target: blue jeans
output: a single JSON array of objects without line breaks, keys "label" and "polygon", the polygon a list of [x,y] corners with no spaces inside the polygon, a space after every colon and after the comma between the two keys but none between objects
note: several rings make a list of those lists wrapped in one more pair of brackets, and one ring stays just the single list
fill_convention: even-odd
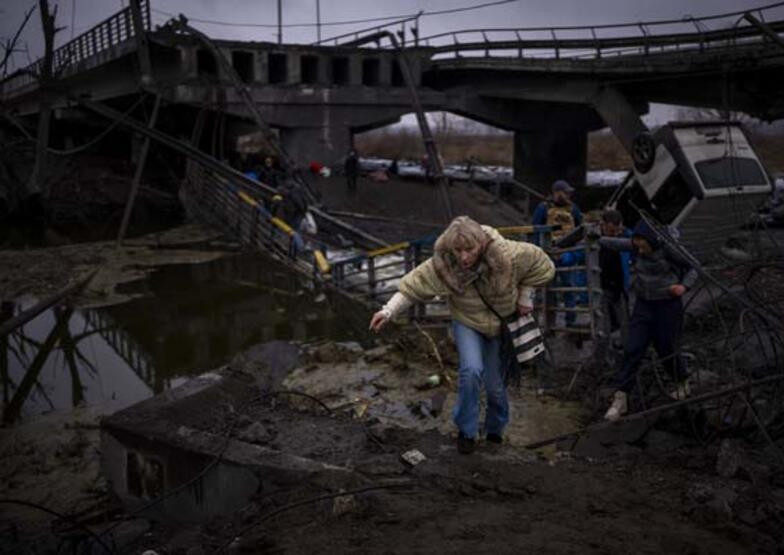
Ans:
[{"label": "blue jeans", "polygon": [[[587,274],[583,271],[571,271],[569,272],[558,272],[558,279],[559,285],[565,287],[584,287],[587,283]],[[556,264],[559,267],[568,267],[585,264],[585,255],[584,251],[573,251],[562,254]],[[564,306],[568,308],[574,308],[579,304],[588,305],[588,300],[587,293],[581,292],[565,292],[563,295]],[[570,311],[565,313],[565,318],[566,326],[570,327],[573,326],[576,320],[577,312]]]},{"label": "blue jeans", "polygon": [[485,433],[501,435],[509,419],[509,407],[501,369],[500,351],[501,343],[500,337],[490,338],[463,324],[453,320],[452,324],[454,336],[459,356],[458,396],[457,403],[453,410],[453,421],[464,436],[474,439],[478,434],[481,385],[485,386],[487,401],[485,420]]}]

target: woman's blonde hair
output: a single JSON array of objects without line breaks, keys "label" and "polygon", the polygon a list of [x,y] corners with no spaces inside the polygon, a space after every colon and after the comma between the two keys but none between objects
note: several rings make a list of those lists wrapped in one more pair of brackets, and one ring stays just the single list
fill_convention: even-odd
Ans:
[{"label": "woman's blonde hair", "polygon": [[463,248],[472,248],[477,245],[481,245],[482,251],[490,239],[480,224],[467,216],[458,216],[452,220],[446,229],[438,238],[435,245],[436,250]]},{"label": "woman's blonde hair", "polygon": [[458,216],[452,220],[446,229],[435,242],[433,258],[434,268],[439,277],[452,292],[462,294],[466,285],[465,281],[466,273],[461,270],[454,253],[455,248],[471,248],[480,245],[480,258],[486,265],[489,271],[489,279],[493,287],[497,289],[508,286],[508,282],[511,275],[511,261],[505,256],[500,244],[496,242],[480,224],[467,216]]}]

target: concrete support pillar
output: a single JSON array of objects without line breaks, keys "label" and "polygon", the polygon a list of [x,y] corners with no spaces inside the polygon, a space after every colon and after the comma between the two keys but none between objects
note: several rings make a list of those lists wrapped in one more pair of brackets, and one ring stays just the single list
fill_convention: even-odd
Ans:
[{"label": "concrete support pillar", "polygon": [[318,84],[324,86],[329,86],[333,83],[330,82],[330,69],[331,57],[323,55],[318,55]]},{"label": "concrete support pillar", "polygon": [[197,48],[193,47],[180,47],[180,53],[181,65],[183,74],[186,79],[190,79],[198,77],[197,54]]},{"label": "concrete support pillar", "polygon": [[287,84],[301,84],[301,73],[300,54],[296,52],[287,52]]},{"label": "concrete support pillar", "polygon": [[392,67],[392,58],[389,56],[381,56],[379,60],[379,84],[383,86],[390,86],[392,81],[391,77]]},{"label": "concrete support pillar", "polygon": [[574,187],[581,187],[585,185],[587,164],[587,132],[580,128],[544,128],[540,130],[527,131],[515,131],[514,136],[514,175],[517,180],[536,189],[544,194],[549,194],[552,183],[558,179],[565,179]]},{"label": "concrete support pillar", "polygon": [[281,129],[280,135],[283,147],[295,161],[299,167],[305,167],[312,161],[317,161],[330,167],[334,167],[341,162],[351,145],[352,139],[352,131],[346,127],[298,127]]},{"label": "concrete support pillar", "polygon": [[418,56],[414,56],[410,54],[407,54],[406,57],[412,76],[415,86],[421,86],[421,75],[422,71],[421,62],[421,58]]},{"label": "concrete support pillar", "polygon": [[259,51],[255,53],[255,76],[255,83],[266,84],[269,82],[269,53],[266,51]]},{"label": "concrete support pillar", "polygon": [[358,86],[362,84],[362,61],[363,59],[361,55],[350,55],[349,60],[349,85],[354,86]]}]

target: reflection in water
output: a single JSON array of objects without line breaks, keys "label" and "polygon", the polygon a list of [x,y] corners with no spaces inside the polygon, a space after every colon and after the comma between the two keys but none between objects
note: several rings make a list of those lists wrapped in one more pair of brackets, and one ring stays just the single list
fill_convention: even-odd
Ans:
[{"label": "reflection in water", "polygon": [[[278,263],[249,255],[240,255],[204,264],[163,267],[143,281],[124,288],[139,297],[125,304],[99,309],[75,310],[61,307],[45,312],[0,340],[0,377],[3,387],[3,420],[10,422],[52,410],[111,401],[121,407],[133,403],[178,384],[187,376],[217,367],[231,359],[233,355],[259,342],[275,339],[312,340],[323,338],[343,340],[359,337],[362,332],[351,328],[346,322],[365,320],[350,317],[345,308],[340,316],[326,303],[316,304],[305,280],[288,272]],[[21,299],[14,303],[3,303],[2,321],[33,305],[35,299]]]}]

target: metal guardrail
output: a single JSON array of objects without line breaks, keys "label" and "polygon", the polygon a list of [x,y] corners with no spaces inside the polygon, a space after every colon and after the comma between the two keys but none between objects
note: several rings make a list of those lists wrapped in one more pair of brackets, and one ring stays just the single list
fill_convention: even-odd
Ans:
[{"label": "metal guardrail", "polygon": [[[461,58],[468,52],[476,52],[487,58],[494,51],[516,51],[517,58],[597,59],[637,55],[646,56],[696,50],[700,52],[713,48],[732,48],[745,45],[757,45],[766,43],[764,33],[743,18],[748,13],[757,14],[758,19],[764,22],[773,16],[781,20],[784,16],[784,1],[748,10],[732,12],[710,16],[628,23],[582,26],[565,26],[469,29],[445,32],[419,37],[420,18],[427,16],[426,12],[390,23],[336,36],[314,43],[318,45],[349,46],[383,30],[400,25],[399,35],[405,38],[406,24],[415,21],[414,46],[423,48],[435,56],[450,54]],[[784,21],[774,21],[767,24],[775,32],[784,31]],[[715,22],[723,26],[712,30],[707,27],[708,22]]]},{"label": "metal guardrail", "polygon": [[421,10],[418,14],[398,19],[386,24],[374,26],[320,40],[311,44],[321,46],[340,46],[349,47],[356,42],[363,42],[366,37],[372,35],[376,35],[381,32],[393,30],[399,26],[401,28],[397,31],[402,46],[406,46],[406,30],[410,30],[414,38],[414,46],[419,45],[418,34],[422,12]]},{"label": "metal guardrail", "polygon": [[[54,50],[53,55],[53,66],[55,73],[60,74],[66,69],[135,37],[131,8],[126,7],[70,41]],[[36,82],[41,70],[43,61],[40,59],[17,71],[0,83],[0,97]],[[138,0],[141,9],[142,21],[145,30],[150,30],[151,26],[150,5],[150,0]]]},{"label": "metal guardrail", "polygon": [[[773,14],[780,19],[784,16],[784,1],[752,9],[709,16],[641,22],[598,25],[507,28],[489,29],[469,29],[439,33],[420,38],[420,43],[438,52],[458,52],[466,50],[486,51],[504,49],[518,49],[518,56],[522,57],[526,49],[547,51],[559,59],[565,50],[580,50],[593,53],[594,57],[600,58],[609,53],[619,55],[631,47],[635,53],[652,54],[658,48],[684,49],[688,44],[703,50],[712,43],[724,41],[724,46],[735,46],[737,40],[751,37],[759,39],[762,34],[759,29],[749,24],[741,26],[747,13],[757,14],[759,19],[764,22]],[[709,30],[706,22],[721,22],[722,28]],[[782,21],[768,24],[779,31]],[[609,30],[614,36],[606,36]],[[656,33],[651,29],[664,31]]]},{"label": "metal guardrail", "polygon": [[[595,34],[589,38],[575,38],[559,37],[555,28],[548,30],[552,36],[545,38],[524,38],[524,34],[542,33],[543,29],[483,29],[465,30],[429,36],[426,43],[442,39],[451,39],[451,43],[432,46],[428,49],[436,59],[468,57],[491,57],[491,52],[506,51],[503,57],[587,60],[610,59],[627,56],[642,56],[647,57],[688,52],[703,52],[724,49],[757,46],[771,44],[770,39],[756,26],[744,25],[720,30],[655,35],[645,32],[640,36],[598,38],[593,28],[587,28]],[[769,28],[777,33],[784,32],[784,20],[768,23]],[[639,24],[640,29],[646,30],[645,25]]]},{"label": "metal guardrail", "polygon": [[[550,234],[556,229],[552,226],[528,226],[497,227],[498,232],[506,237],[530,242],[534,238],[555,259],[567,252],[575,254],[584,262],[570,266],[559,266],[556,272],[560,274],[586,273],[586,285],[562,286],[552,283],[543,288],[540,300],[537,304],[540,315],[539,320],[546,333],[557,331],[594,337],[601,333],[601,290],[599,280],[598,246],[591,241],[566,249],[549,248]],[[375,304],[383,303],[397,291],[397,282],[431,255],[436,236],[432,234],[426,237],[355,255],[332,263],[331,274],[332,285]],[[443,320],[449,318],[444,301],[438,299],[425,303],[419,303],[410,309],[409,318],[413,320]],[[570,313],[587,314],[588,320],[578,325],[557,325],[556,315]],[[588,301],[587,306],[566,307],[565,299],[566,295],[587,295]]]},{"label": "metal guardrail", "polygon": [[[188,211],[204,221],[231,234],[242,243],[275,254],[295,271],[313,278],[317,282],[341,291],[351,297],[372,306],[387,301],[397,290],[397,282],[431,255],[437,234],[361,252],[330,263],[327,258],[327,247],[315,238],[305,238],[269,210],[262,189],[256,191],[243,182],[233,182],[192,160],[187,164],[184,201]],[[585,286],[563,287],[553,284],[545,287],[539,304],[540,320],[545,331],[556,331],[593,336],[599,333],[601,291],[599,286],[598,247],[591,242],[566,249],[549,249],[550,234],[557,228],[550,226],[512,226],[497,228],[502,235],[519,240],[537,240],[553,258],[567,252],[584,252],[584,264],[558,268],[558,273],[587,272],[587,281]],[[439,321],[449,319],[444,300],[436,299],[413,306],[409,313],[410,320]],[[589,316],[588,323],[581,326],[555,326],[553,316],[567,312],[583,313]],[[566,294],[587,294],[590,303],[585,307],[560,306]]]}]

